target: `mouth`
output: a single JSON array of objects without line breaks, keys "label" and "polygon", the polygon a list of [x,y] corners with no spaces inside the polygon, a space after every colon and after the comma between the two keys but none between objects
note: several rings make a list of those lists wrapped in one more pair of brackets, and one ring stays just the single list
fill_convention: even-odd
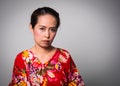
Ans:
[{"label": "mouth", "polygon": [[50,40],[43,40],[44,43],[50,43]]}]

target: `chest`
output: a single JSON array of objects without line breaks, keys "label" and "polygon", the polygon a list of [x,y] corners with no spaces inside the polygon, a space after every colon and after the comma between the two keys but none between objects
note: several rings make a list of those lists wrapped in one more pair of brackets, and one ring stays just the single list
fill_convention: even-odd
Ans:
[{"label": "chest", "polygon": [[64,65],[58,61],[56,60],[52,60],[43,64],[38,61],[40,60],[35,59],[34,61],[30,61],[29,65],[28,63],[26,67],[27,68],[27,72],[28,78],[32,85],[37,84],[39,84],[45,86],[42,84],[50,84],[48,85],[44,85],[47,86],[61,86],[67,82],[66,75],[63,67]]}]

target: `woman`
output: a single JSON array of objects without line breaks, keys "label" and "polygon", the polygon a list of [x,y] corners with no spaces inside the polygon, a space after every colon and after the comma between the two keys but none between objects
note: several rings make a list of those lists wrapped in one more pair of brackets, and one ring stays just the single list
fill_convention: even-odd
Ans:
[{"label": "woman", "polygon": [[23,51],[19,53],[16,57],[14,64],[12,79],[11,84],[10,82],[9,86],[84,86],[84,83],[75,65],[73,60],[68,51],[60,48],[57,48],[51,45],[54,38],[57,32],[57,30],[60,24],[60,20],[58,12],[57,13],[54,9],[47,7],[37,8],[33,13],[32,12],[30,26],[30,30],[32,33],[33,34],[35,43],[33,47],[29,49]]}]

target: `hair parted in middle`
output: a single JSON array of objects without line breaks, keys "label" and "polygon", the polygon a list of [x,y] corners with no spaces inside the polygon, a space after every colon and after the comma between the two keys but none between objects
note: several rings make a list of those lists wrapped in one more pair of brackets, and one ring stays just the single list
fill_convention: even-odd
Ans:
[{"label": "hair parted in middle", "polygon": [[41,7],[43,8],[38,8],[34,11],[33,12],[31,16],[31,20],[30,23],[32,26],[33,29],[37,23],[38,17],[39,16],[49,14],[53,16],[54,17],[55,17],[57,24],[56,23],[56,28],[58,28],[60,24],[60,20],[59,13],[53,9],[49,7]]}]

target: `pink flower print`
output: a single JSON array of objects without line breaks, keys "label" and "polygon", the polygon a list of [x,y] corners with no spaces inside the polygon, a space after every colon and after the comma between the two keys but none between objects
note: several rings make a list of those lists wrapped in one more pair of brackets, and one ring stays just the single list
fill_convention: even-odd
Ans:
[{"label": "pink flower print", "polygon": [[47,71],[48,76],[51,78],[55,78],[54,72],[53,74],[51,71]]},{"label": "pink flower print", "polygon": [[39,82],[42,83],[43,81],[43,76],[39,75],[37,75],[38,77]]},{"label": "pink flower print", "polygon": [[65,63],[67,62],[67,58],[66,58],[61,55],[59,57],[59,61]]}]

